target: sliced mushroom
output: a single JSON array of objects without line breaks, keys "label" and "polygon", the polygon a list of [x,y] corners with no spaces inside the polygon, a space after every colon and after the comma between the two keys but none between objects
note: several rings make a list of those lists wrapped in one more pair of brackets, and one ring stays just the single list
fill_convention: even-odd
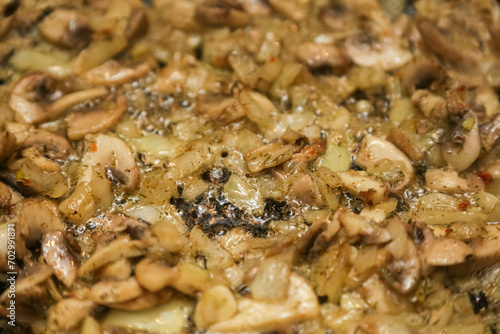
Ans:
[{"label": "sliced mushroom", "polygon": [[440,169],[428,169],[425,174],[426,185],[429,189],[447,193],[458,193],[475,192],[484,189],[484,182],[476,175],[470,174],[463,178],[454,170],[450,168],[444,168]]},{"label": "sliced mushroom", "polygon": [[43,235],[50,232],[58,230],[64,230],[65,226],[59,215],[56,204],[50,200],[42,199],[30,199],[22,201],[22,208],[18,215],[18,220],[16,226],[16,255],[20,260],[26,255],[28,251],[27,249],[35,244],[35,242],[40,241]]},{"label": "sliced mushroom", "polygon": [[414,168],[410,160],[402,151],[389,141],[373,136],[369,136],[363,142],[361,148],[356,157],[357,163],[361,166],[367,168],[369,172],[373,174],[382,173],[388,173],[387,177],[383,179],[390,191],[397,192],[403,189],[413,178],[415,173]]},{"label": "sliced mushroom", "polygon": [[145,254],[147,250],[148,244],[141,240],[132,240],[127,236],[122,236],[113,241],[108,245],[96,251],[78,270],[78,275],[82,276],[91,271],[93,271],[105,265],[116,261],[122,258],[127,258],[140,256]]},{"label": "sliced mushroom", "polygon": [[394,127],[396,128],[392,128],[387,138],[387,139],[396,145],[400,149],[415,163],[419,162],[423,158],[423,154],[421,150],[414,144],[407,134],[398,128]]},{"label": "sliced mushroom", "polygon": [[220,26],[228,26],[232,28],[244,27],[249,24],[250,20],[250,16],[246,13],[242,11],[223,5],[219,6],[215,5],[200,5],[196,10],[195,15],[195,19],[200,22],[207,25]]},{"label": "sliced mushroom", "polygon": [[145,9],[141,6],[136,6],[132,11],[128,19],[127,26],[124,31],[124,35],[127,39],[130,43],[130,41],[142,36],[147,33],[149,25],[147,14]]},{"label": "sliced mushroom", "polygon": [[122,258],[114,262],[107,264],[100,268],[97,272],[97,276],[102,280],[124,280],[130,277],[133,272],[133,269],[131,261],[129,258]]},{"label": "sliced mushroom", "polygon": [[473,249],[463,242],[454,238],[442,237],[443,238],[436,239],[425,252],[424,259],[426,263],[435,266],[450,266],[462,263],[474,256],[474,252]]},{"label": "sliced mushroom", "polygon": [[350,192],[366,201],[370,205],[380,203],[386,201],[388,197],[388,193],[387,189],[382,182],[379,181],[374,178],[369,176],[365,173],[352,170],[347,172],[341,172],[337,174],[341,181],[343,186]]},{"label": "sliced mushroom", "polygon": [[138,263],[135,270],[136,274],[137,281],[147,290],[151,292],[155,292],[159,291],[168,286],[172,286],[172,285],[179,277],[179,273],[175,269],[170,267],[166,264],[158,261],[154,261],[151,259],[145,258]]},{"label": "sliced mushroom", "polygon": [[[15,297],[17,302],[21,300],[25,301],[34,298],[38,298],[46,295],[46,289],[41,285],[52,276],[53,270],[48,266],[44,264],[34,264],[26,267],[24,269],[17,278],[15,284]],[[6,304],[8,300],[12,298],[10,293],[10,289],[6,289],[0,297],[0,301]]]},{"label": "sliced mushroom", "polygon": [[79,182],[88,181],[91,175],[91,167],[100,164],[104,166],[113,173],[114,177],[118,178],[122,184],[123,189],[127,191],[132,191],[136,189],[140,182],[140,173],[130,149],[120,138],[107,135],[100,134],[96,136],[89,136],[87,139],[87,151],[82,160],[82,166],[88,166]]},{"label": "sliced mushroom", "polygon": [[412,239],[408,236],[406,228],[398,218],[391,219],[386,228],[391,235],[392,241],[385,246],[392,256],[390,261],[386,266],[383,272],[383,276],[400,294],[406,294],[415,290],[418,284],[420,278],[422,265],[417,249]]},{"label": "sliced mushroom", "polygon": [[15,149],[17,141],[16,136],[10,132],[6,131],[0,133],[0,163],[2,162],[6,159],[11,156]]},{"label": "sliced mushroom", "polygon": [[117,281],[101,281],[93,285],[89,294],[89,299],[98,304],[106,305],[112,303],[117,303],[129,301],[138,297],[144,293],[144,291],[134,277],[132,277],[125,280]]},{"label": "sliced mushroom", "polygon": [[320,310],[316,294],[307,281],[298,274],[292,273],[290,277],[290,283],[288,291],[288,298],[284,301],[273,303],[258,301],[248,298],[240,298],[238,301],[238,312],[230,319],[210,325],[207,332],[218,332],[222,333],[239,332],[264,332],[276,330],[283,326],[314,319],[319,316]]},{"label": "sliced mushroom", "polygon": [[483,237],[477,238],[469,243],[469,245],[473,251],[473,256],[468,258],[466,262],[450,267],[449,272],[454,275],[465,275],[473,273],[500,261],[500,244],[497,239],[500,238],[500,232],[497,225],[486,225],[486,230]]},{"label": "sliced mushroom", "polygon": [[146,310],[154,307],[169,300],[174,294],[174,290],[168,288],[155,293],[149,292],[145,292],[140,296],[134,299],[129,300],[124,302],[116,303],[108,303],[106,306],[113,309],[129,311],[135,311]]},{"label": "sliced mushroom", "polygon": [[42,239],[42,252],[46,263],[54,269],[54,273],[59,280],[68,287],[72,285],[77,276],[79,265],[78,255],[80,248],[77,243],[73,240],[71,236],[60,230],[56,230],[45,234]]},{"label": "sliced mushroom", "polygon": [[247,164],[249,170],[253,173],[272,167],[277,166],[291,159],[294,154],[300,151],[305,144],[305,138],[295,131],[289,128],[288,128],[280,139],[276,142],[264,145],[260,147],[245,153],[244,158]]},{"label": "sliced mushroom", "polygon": [[32,72],[19,80],[15,85],[10,96],[9,105],[16,113],[16,121],[31,124],[36,124],[44,122],[57,117],[72,106],[85,101],[89,99],[93,99],[107,94],[107,90],[102,88],[91,89],[68,94],[54,101],[59,94],[54,91],[55,81],[45,73],[41,72]]},{"label": "sliced mushroom", "polygon": [[454,63],[469,66],[476,64],[476,60],[472,55],[450,43],[435,24],[429,18],[421,18],[417,19],[416,26],[422,37],[422,39],[429,48],[440,56]]},{"label": "sliced mushroom", "polygon": [[74,111],[65,120],[67,127],[67,135],[70,140],[80,140],[86,135],[105,131],[111,128],[116,124],[126,111],[128,107],[128,104],[124,96],[119,95],[114,95],[100,103],[102,107],[98,109]]},{"label": "sliced mushroom", "polygon": [[312,69],[327,67],[332,68],[335,70],[344,70],[349,65],[349,61],[344,55],[341,49],[329,44],[318,44],[311,42],[306,42],[299,45],[294,51],[295,56],[302,62]]},{"label": "sliced mushroom", "polygon": [[21,4],[21,0],[8,0],[6,1],[2,1],[0,11],[2,14],[0,18],[0,38],[7,34],[10,29],[15,16],[16,11],[17,11]]},{"label": "sliced mushroom", "polygon": [[481,138],[481,143],[484,148],[489,152],[500,137],[500,114],[495,114],[491,120],[480,125],[479,130]]},{"label": "sliced mushroom", "polygon": [[414,60],[400,70],[399,75],[401,78],[401,82],[407,92],[411,95],[417,90],[428,89],[435,82],[440,82],[444,78],[444,74],[438,63],[426,58],[421,57]]},{"label": "sliced mushroom", "polygon": [[412,95],[412,103],[427,117],[433,120],[441,120],[445,119],[448,114],[446,106],[446,99],[427,90],[416,90]]},{"label": "sliced mushroom", "polygon": [[371,221],[367,218],[360,215],[357,215],[348,211],[344,211],[339,216],[339,220],[345,231],[348,237],[362,236],[364,242],[370,244],[376,244],[385,243],[392,239],[391,238],[390,234],[384,229],[378,226]]},{"label": "sliced mushroom", "polygon": [[320,207],[323,203],[322,197],[312,177],[308,174],[305,174],[296,180],[292,184],[288,193],[288,197],[300,205],[308,205],[318,207]]},{"label": "sliced mushroom", "polygon": [[53,44],[68,48],[74,48],[88,44],[92,35],[92,31],[89,25],[89,19],[82,13],[75,10],[71,10],[59,8],[54,11],[50,14],[39,24],[38,29],[41,37]]},{"label": "sliced mushroom", "polygon": [[455,169],[459,172],[463,171],[470,167],[477,159],[481,151],[481,141],[479,131],[478,117],[475,113],[469,112],[464,115],[464,116],[460,124],[457,125],[453,131],[443,137],[443,141],[441,147],[443,159]]},{"label": "sliced mushroom", "polygon": [[0,182],[0,208],[9,206],[11,204],[12,194],[9,188],[5,184]]},{"label": "sliced mushroom", "polygon": [[57,332],[67,332],[76,330],[82,323],[84,319],[96,309],[97,305],[93,302],[89,300],[72,298],[68,298],[60,301],[49,310],[48,321],[47,327],[51,330]]},{"label": "sliced mushroom", "polygon": [[347,39],[344,46],[347,54],[354,63],[360,66],[367,67],[371,67],[375,66],[380,67],[385,70],[392,70],[401,67],[410,61],[412,57],[412,53],[407,48],[403,47],[402,42],[395,37],[386,39],[381,42],[380,43],[366,38],[366,34],[361,35],[353,35]]},{"label": "sliced mushroom", "polygon": [[303,20],[307,15],[307,2],[295,0],[288,1],[284,2],[279,0],[269,0],[268,2],[274,10],[291,19],[297,21]]},{"label": "sliced mushroom", "polygon": [[197,101],[196,107],[196,111],[199,113],[207,116],[211,119],[219,122],[223,124],[227,124],[232,122],[244,116],[245,116],[245,112],[237,99],[233,97],[216,96],[212,96],[203,98]]},{"label": "sliced mushroom", "polygon": [[55,159],[59,158],[63,158],[67,157],[71,150],[71,145],[67,139],[52,132],[46,130],[40,129],[32,129],[28,131],[28,136],[24,142],[22,143],[22,147],[25,148],[33,146],[37,146],[41,145],[50,157]]},{"label": "sliced mushroom", "polygon": [[117,86],[139,79],[147,75],[151,71],[151,67],[148,62],[144,62],[135,67],[127,67],[112,59],[107,61],[103,64],[97,67],[92,69],[84,74],[84,77],[87,82],[92,85]]}]

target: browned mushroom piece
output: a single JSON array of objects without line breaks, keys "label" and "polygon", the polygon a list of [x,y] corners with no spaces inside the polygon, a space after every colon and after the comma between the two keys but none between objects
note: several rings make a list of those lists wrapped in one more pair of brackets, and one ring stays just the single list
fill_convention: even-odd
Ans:
[{"label": "browned mushroom piece", "polygon": [[179,273],[173,268],[172,268],[165,263],[160,261],[155,261],[151,259],[145,258],[138,263],[136,267],[136,278],[141,286],[142,286],[147,290],[151,292],[156,292],[161,290],[168,286],[172,286],[179,277]]},{"label": "browned mushroom piece", "polygon": [[312,177],[308,174],[304,174],[304,175],[298,178],[292,185],[288,193],[288,197],[293,201],[300,205],[307,205],[315,207],[319,207],[323,204],[323,200],[321,195]]},{"label": "browned mushroom piece", "polygon": [[48,318],[48,328],[53,331],[62,333],[63,332],[68,332],[76,330],[82,323],[85,317],[92,313],[96,309],[97,305],[93,302],[85,299],[69,298],[60,301],[50,308]]},{"label": "browned mushroom piece", "polygon": [[68,287],[70,287],[76,279],[80,261],[79,262],[78,255],[80,252],[80,248],[71,236],[60,230],[56,230],[45,234],[42,239],[41,243],[43,256],[46,263],[54,269],[55,276],[64,284]]},{"label": "browned mushroom piece", "polygon": [[100,281],[93,285],[89,294],[89,299],[98,304],[107,305],[107,304],[125,302],[136,298],[142,295],[144,291],[135,278],[132,277],[125,280],[117,281]]},{"label": "browned mushroom piece", "polygon": [[4,183],[0,182],[0,208],[9,206],[11,203],[12,194],[10,190]]},{"label": "browned mushroom piece", "polygon": [[28,135],[27,139],[23,142],[22,147],[27,148],[33,146],[43,146],[44,150],[50,157],[55,159],[60,158],[64,158],[68,156],[71,150],[71,145],[67,139],[52,132],[46,130],[40,129],[32,129],[28,131]]},{"label": "browned mushroom piece", "polygon": [[478,62],[472,55],[452,44],[443,34],[433,21],[427,18],[419,18],[416,22],[416,26],[422,37],[422,39],[429,48],[443,58],[454,63],[454,64],[467,66],[473,66]]},{"label": "browned mushroom piece", "polygon": [[8,131],[5,131],[0,133],[0,162],[2,162],[9,157],[14,152],[17,142],[16,136]]},{"label": "browned mushroom piece", "polygon": [[474,253],[473,249],[462,241],[453,238],[443,237],[433,241],[425,252],[424,259],[425,263],[435,266],[450,266],[460,264],[473,257]]},{"label": "browned mushroom piece", "polygon": [[34,245],[41,240],[43,235],[50,232],[58,230],[64,230],[65,228],[64,224],[59,215],[59,212],[55,203],[46,199],[28,199],[23,201],[21,211],[19,212],[16,230],[16,256],[21,260],[28,252],[28,248]]},{"label": "browned mushroom piece", "polygon": [[353,213],[349,211],[344,211],[339,216],[339,220],[346,233],[347,237],[354,237],[361,236],[364,243],[371,244],[382,244],[387,242],[391,240],[391,235],[383,228],[382,228],[368,218]]},{"label": "browned mushroom piece", "polygon": [[479,121],[477,115],[472,112],[467,112],[464,116],[461,121],[453,130],[443,137],[441,146],[443,159],[455,169],[460,172],[465,170],[471,166],[477,159],[481,151],[481,140],[479,132]]},{"label": "browned mushroom piece", "polygon": [[68,136],[69,140],[80,140],[86,135],[101,132],[110,129],[117,123],[126,111],[128,107],[128,104],[124,96],[120,95],[111,95],[110,97],[102,102],[101,103],[99,108],[88,110],[77,110],[68,115],[65,120],[67,126]]},{"label": "browned mushroom piece", "polygon": [[42,38],[55,45],[69,48],[84,47],[90,40],[93,32],[89,26],[89,20],[87,16],[82,13],[75,10],[71,10],[59,8],[54,11],[45,18],[38,26],[38,30]]},{"label": "browned mushroom piece", "polygon": [[56,99],[60,94],[56,89],[56,81],[43,72],[32,72],[22,78],[17,82],[12,90],[9,101],[9,106],[16,112],[16,120],[23,123],[36,124],[50,120],[60,115],[72,106],[85,101],[85,100],[97,98],[106,94],[108,90],[100,88],[92,89],[71,93]]},{"label": "browned mushroom piece", "polygon": [[236,98],[227,96],[213,96],[211,97],[205,97],[198,100],[196,104],[196,111],[199,113],[207,116],[211,119],[219,122],[223,124],[228,124],[244,116],[245,116],[245,112],[238,100]]},{"label": "browned mushroom piece", "polygon": [[427,117],[432,120],[444,120],[448,115],[448,111],[446,107],[446,99],[439,95],[435,94],[428,90],[425,89],[415,90],[411,97],[412,103]]},{"label": "browned mushroom piece", "polygon": [[444,73],[439,64],[427,58],[421,57],[415,59],[399,70],[398,74],[400,76],[402,85],[411,96],[416,90],[423,89],[428,89],[435,82],[440,82],[444,77]]},{"label": "browned mushroom piece", "polygon": [[419,162],[423,158],[423,154],[421,150],[415,145],[407,134],[400,129],[394,126],[389,133],[387,139],[394,144],[400,149],[415,163]]},{"label": "browned mushroom piece", "polygon": [[[48,266],[44,264],[30,264],[22,270],[16,280],[15,293],[16,302],[20,302],[23,303],[33,299],[37,299],[46,296],[46,289],[41,285],[52,276],[53,270]],[[12,298],[12,296],[9,289],[6,289],[0,297],[0,301],[3,303],[8,303],[8,300]]]},{"label": "browned mushroom piece", "polygon": [[103,64],[85,73],[84,77],[87,82],[92,85],[116,86],[139,79],[147,75],[151,71],[151,67],[148,62],[144,62],[134,67],[125,66],[112,59],[107,61]]},{"label": "browned mushroom piece", "polygon": [[167,288],[160,291],[154,293],[150,292],[145,292],[137,298],[122,302],[116,303],[108,303],[106,306],[112,309],[131,311],[147,310],[167,301],[174,295],[174,290]]},{"label": "browned mushroom piece", "polygon": [[1,16],[0,21],[0,37],[2,37],[9,32],[10,29],[14,20],[15,14],[21,4],[21,0],[8,0],[6,1],[2,1],[0,9]]},{"label": "browned mushroom piece", "polygon": [[417,288],[421,273],[422,266],[418,251],[413,241],[407,234],[407,228],[398,218],[394,218],[389,221],[387,228],[393,240],[385,246],[391,255],[389,263],[383,268],[381,273],[384,279],[393,286],[392,287],[402,294],[406,294],[412,292]]},{"label": "browned mushroom piece", "polygon": [[349,66],[349,61],[345,56],[342,50],[330,44],[318,44],[311,42],[306,42],[299,45],[294,51],[294,53],[297,59],[312,69],[321,68],[331,68],[336,71],[343,71]]},{"label": "browned mushroom piece", "polygon": [[491,120],[480,125],[479,130],[481,139],[481,143],[484,148],[489,152],[500,137],[500,114],[495,114]]},{"label": "browned mushroom piece", "polygon": [[148,29],[149,23],[146,11],[143,7],[135,7],[132,12],[128,20],[127,27],[125,28],[124,35],[129,41],[142,36],[146,33]]},{"label": "browned mushroom piece", "polygon": [[250,16],[245,12],[235,9],[223,4],[217,5],[201,4],[196,10],[195,15],[195,19],[200,22],[207,25],[218,26],[228,26],[232,28],[244,27],[249,24],[250,20]]}]

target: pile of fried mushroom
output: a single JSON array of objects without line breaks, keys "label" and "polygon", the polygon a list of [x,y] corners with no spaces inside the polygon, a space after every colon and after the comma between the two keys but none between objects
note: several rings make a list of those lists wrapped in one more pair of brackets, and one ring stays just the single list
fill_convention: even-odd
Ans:
[{"label": "pile of fried mushroom", "polygon": [[[497,2],[477,0],[284,0],[84,0],[8,0],[0,2],[0,279],[5,290],[0,296],[0,326],[12,333],[120,334],[125,333],[309,333],[378,334],[443,333],[492,334],[500,332],[500,48],[500,7]],[[9,293],[8,276],[16,272],[15,297]],[[16,307],[15,327],[9,325],[9,304]],[[7,247],[9,239],[15,241],[15,260]]]}]

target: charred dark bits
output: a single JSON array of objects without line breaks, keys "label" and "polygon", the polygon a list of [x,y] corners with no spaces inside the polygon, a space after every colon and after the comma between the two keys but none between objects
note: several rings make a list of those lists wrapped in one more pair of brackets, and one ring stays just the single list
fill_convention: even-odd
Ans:
[{"label": "charred dark bits", "polygon": [[285,201],[279,201],[271,198],[267,198],[264,203],[264,207],[263,214],[260,218],[267,223],[273,220],[286,220],[292,218],[296,214],[293,208]]},{"label": "charred dark bits", "polygon": [[479,293],[475,294],[469,294],[469,297],[475,314],[479,313],[480,311],[485,310],[488,308],[488,301],[486,296],[484,292],[480,291]]},{"label": "charred dark bits", "polygon": [[208,182],[215,184],[225,184],[229,179],[232,173],[227,168],[223,167],[215,167],[215,168],[208,170],[201,174],[202,179]]}]

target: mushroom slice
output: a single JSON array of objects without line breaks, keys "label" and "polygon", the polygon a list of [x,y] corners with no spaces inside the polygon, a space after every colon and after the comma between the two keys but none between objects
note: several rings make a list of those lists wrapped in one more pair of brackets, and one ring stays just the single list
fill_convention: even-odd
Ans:
[{"label": "mushroom slice", "polygon": [[112,59],[107,61],[103,64],[85,73],[84,77],[87,82],[92,85],[117,86],[136,80],[145,76],[150,72],[151,68],[150,64],[148,62],[144,62],[135,67],[127,67]]},{"label": "mushroom slice", "polygon": [[93,302],[89,300],[72,298],[68,298],[60,301],[57,304],[50,308],[48,318],[48,328],[53,331],[58,332],[63,332],[74,331],[80,326],[84,319],[96,309],[97,305]]},{"label": "mushroom slice", "polygon": [[65,120],[67,126],[68,136],[69,140],[80,140],[86,135],[105,131],[113,127],[127,110],[128,104],[124,96],[118,95],[105,100],[101,103],[102,109],[84,110],[76,111],[70,114]]},{"label": "mushroom slice", "polygon": [[397,192],[403,189],[414,177],[414,168],[410,160],[402,151],[389,141],[373,136],[365,138],[363,142],[360,150],[357,155],[356,160],[359,165],[368,169],[368,172],[378,175],[386,184],[391,192]]},{"label": "mushroom slice", "polygon": [[244,27],[249,24],[250,20],[250,16],[246,13],[242,11],[223,5],[219,6],[213,5],[200,5],[196,10],[195,15],[195,19],[200,22],[207,25],[220,26],[228,26],[232,28]]},{"label": "mushroom slice", "polygon": [[291,159],[293,155],[301,150],[305,145],[305,138],[295,131],[290,128],[288,128],[280,139],[276,142],[264,145],[260,147],[245,153],[244,158],[247,164],[249,170],[253,173],[272,167],[279,165]]},{"label": "mushroom slice", "polygon": [[[15,289],[16,294],[15,296],[16,300],[36,298],[46,294],[45,288],[41,285],[51,277],[54,271],[48,266],[44,264],[35,264],[27,267],[23,270],[16,280]],[[10,289],[6,289],[0,297],[0,301],[3,303],[8,303],[7,301],[11,298]]]},{"label": "mushroom slice", "polygon": [[17,11],[21,4],[21,0],[7,0],[1,2],[0,11],[2,14],[0,17],[0,37],[2,37],[9,31],[15,16],[16,11]]},{"label": "mushroom slice", "polygon": [[87,152],[82,160],[82,165],[88,166],[79,182],[88,181],[91,175],[91,167],[100,163],[113,173],[113,175],[121,181],[123,189],[127,191],[132,191],[139,185],[140,179],[140,173],[130,149],[121,139],[108,135],[98,134],[100,135],[87,137]]},{"label": "mushroom slice", "polygon": [[92,31],[89,26],[89,20],[85,15],[75,10],[62,9],[60,8],[54,11],[50,14],[39,24],[38,29],[41,37],[53,44],[68,48],[75,48],[79,46],[85,46],[90,40],[92,33]]},{"label": "mushroom slice", "polygon": [[88,272],[93,271],[109,263],[114,262],[122,258],[138,257],[145,254],[147,250],[148,244],[141,240],[132,240],[127,236],[122,236],[115,240],[105,247],[99,249],[79,268],[78,272],[79,276],[83,276]]},{"label": "mushroom slice", "polygon": [[473,249],[463,242],[456,239],[445,237],[434,240],[425,252],[424,259],[426,263],[435,266],[449,266],[462,263],[474,256],[474,252]]},{"label": "mushroom slice", "polygon": [[154,293],[150,292],[145,292],[140,296],[134,299],[128,301],[117,303],[112,303],[106,304],[106,306],[113,309],[129,311],[137,311],[150,309],[156,306],[169,300],[174,294],[174,290],[168,288]]},{"label": "mushroom slice", "polygon": [[500,136],[500,114],[496,114],[491,120],[487,122],[480,125],[479,129],[481,137],[481,142],[484,148],[488,151],[490,151]]},{"label": "mushroom slice", "polygon": [[76,279],[79,266],[78,253],[80,249],[77,243],[72,238],[63,231],[57,230],[45,234],[42,239],[42,252],[46,263],[54,269],[54,273],[58,279],[68,287],[70,287]]},{"label": "mushroom slice", "polygon": [[416,90],[429,88],[433,82],[443,80],[444,74],[438,63],[426,58],[418,58],[408,64],[399,71],[399,75],[401,79],[402,84],[410,95],[414,93]]},{"label": "mushroom slice", "polygon": [[308,205],[316,207],[320,207],[323,203],[321,195],[312,177],[308,174],[304,174],[304,175],[300,177],[292,184],[288,193],[288,197],[300,205]]},{"label": "mushroom slice", "polygon": [[500,261],[500,245],[499,241],[500,235],[500,230],[498,229],[498,225],[485,225],[486,233],[484,233],[484,237],[480,237],[468,243],[473,251],[473,256],[468,258],[466,262],[459,264],[455,266],[449,267],[449,272],[454,275],[465,275],[473,273]]},{"label": "mushroom slice", "polygon": [[175,269],[170,267],[164,263],[158,262],[151,259],[145,258],[138,263],[135,270],[136,276],[137,281],[147,290],[151,292],[155,292],[159,291],[168,286],[171,286],[179,277],[179,273]]},{"label": "mushroom slice", "polygon": [[383,202],[388,199],[388,193],[387,189],[382,182],[379,181],[372,177],[366,175],[366,172],[353,171],[341,172],[337,174],[339,176],[344,187],[357,196],[363,199],[371,205]]},{"label": "mushroom slice", "polygon": [[446,118],[448,114],[448,111],[446,107],[446,99],[427,90],[418,90],[413,93],[411,98],[412,102],[424,115],[430,119],[435,120],[442,120]]},{"label": "mushroom slice", "polygon": [[348,66],[349,62],[340,49],[332,45],[326,44],[318,44],[311,42],[306,42],[298,46],[296,50],[294,50],[295,56],[302,62],[312,69],[316,68],[329,67],[339,70],[343,70]]},{"label": "mushroom slice", "polygon": [[101,88],[91,89],[68,94],[58,99],[54,103],[53,98],[57,95],[54,88],[55,84],[54,80],[46,74],[42,72],[32,72],[19,80],[15,85],[11,93],[9,101],[9,105],[16,113],[16,121],[31,124],[36,124],[44,122],[57,117],[69,108],[88,99],[93,99],[106,94],[108,90]]},{"label": "mushroom slice", "polygon": [[117,303],[129,301],[138,297],[144,293],[144,291],[134,277],[132,277],[125,280],[117,281],[101,281],[93,285],[89,294],[89,299],[98,304],[106,305],[112,303]]},{"label": "mushroom slice", "polygon": [[6,131],[0,133],[0,162],[2,162],[9,157],[10,157],[13,152],[14,152],[17,141],[16,136],[10,132]]},{"label": "mushroom slice", "polygon": [[35,242],[40,240],[44,234],[57,230],[64,230],[65,226],[59,215],[56,204],[54,202],[44,199],[29,199],[22,202],[22,207],[18,215],[18,220],[16,226],[16,256],[21,259],[27,254],[27,247],[34,246]]},{"label": "mushroom slice", "polygon": [[385,243],[391,240],[391,235],[384,229],[380,227],[375,224],[369,219],[360,215],[358,215],[348,211],[342,212],[339,216],[339,220],[345,231],[348,237],[362,236],[364,242],[370,244],[374,244]]},{"label": "mushroom slice", "polygon": [[425,174],[426,185],[429,189],[447,193],[464,193],[474,191],[479,191],[484,189],[484,183],[478,176],[469,174],[466,178],[460,177],[458,173],[451,168],[444,168],[440,169],[428,169]]},{"label": "mushroom slice", "polygon": [[419,162],[423,158],[423,154],[421,150],[414,144],[407,134],[398,128],[394,127],[396,128],[392,128],[387,138],[390,141],[396,145],[400,149],[415,163]]},{"label": "mushroom slice", "polygon": [[288,298],[284,301],[273,303],[258,301],[248,298],[242,298],[238,299],[238,312],[230,319],[213,324],[208,328],[208,332],[217,332],[221,333],[236,332],[265,332],[277,330],[283,326],[305,321],[317,318],[320,314],[320,309],[316,294],[307,281],[298,274],[292,273],[290,277],[290,283],[288,291]]},{"label": "mushroom slice", "polygon": [[237,99],[233,97],[216,96],[212,96],[203,98],[197,101],[196,108],[197,112],[207,116],[211,119],[219,122],[223,124],[227,124],[232,122],[244,116],[245,116],[245,112],[241,105]]},{"label": "mushroom slice", "polygon": [[40,129],[32,129],[28,131],[28,136],[21,146],[24,148],[41,145],[43,146],[48,155],[53,158],[64,158],[68,156],[71,149],[71,144],[65,138],[54,133],[46,130]]},{"label": "mushroom slice", "polygon": [[392,218],[385,229],[391,234],[392,241],[386,245],[385,249],[391,254],[391,260],[382,271],[383,276],[400,294],[406,294],[414,291],[418,284],[422,266],[418,251],[412,239],[408,236],[405,225],[397,218]]},{"label": "mushroom slice", "polygon": [[355,64],[365,67],[371,67],[375,66],[380,67],[385,70],[392,70],[401,67],[410,61],[412,57],[412,53],[410,51],[403,47],[402,42],[394,38],[388,38],[379,43],[370,40],[366,41],[366,35],[353,35],[347,39],[344,46],[347,54]]},{"label": "mushroom slice", "polygon": [[479,156],[481,149],[481,141],[479,133],[479,129],[478,118],[476,114],[472,112],[467,112],[464,116],[460,124],[459,123],[453,131],[443,137],[443,142],[441,145],[443,159],[455,169],[459,172],[464,171],[474,163]]},{"label": "mushroom slice", "polygon": [[432,21],[427,18],[417,19],[416,26],[422,37],[422,39],[429,48],[440,56],[456,64],[472,65],[476,63],[476,60],[471,55],[451,44]]},{"label": "mushroom slice", "polygon": [[0,182],[0,208],[9,206],[11,203],[12,195],[11,191],[8,186],[3,183]]}]

